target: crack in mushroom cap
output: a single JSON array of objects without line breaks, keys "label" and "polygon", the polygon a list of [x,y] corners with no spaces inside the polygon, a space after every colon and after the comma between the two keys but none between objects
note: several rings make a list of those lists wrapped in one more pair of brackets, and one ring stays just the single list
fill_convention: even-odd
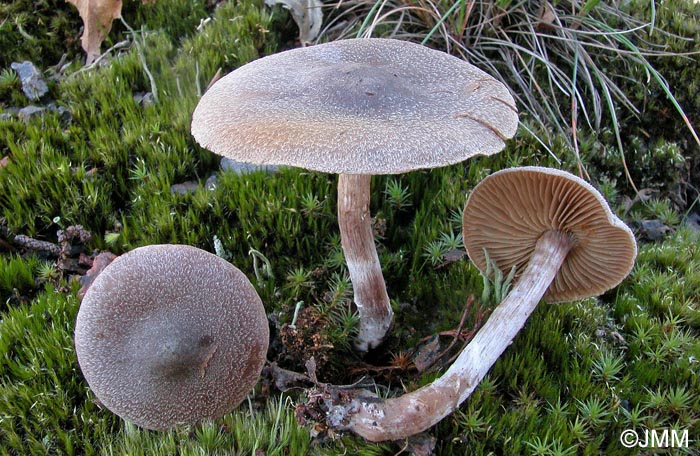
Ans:
[{"label": "crack in mushroom cap", "polygon": [[631,272],[636,255],[636,242],[630,229],[612,213],[602,195],[592,186],[578,177],[560,170],[540,167],[521,167],[502,170],[487,177],[474,188],[465,207],[463,217],[465,246],[470,259],[482,272],[486,270],[485,249],[496,265],[505,273],[516,265],[516,278],[525,268],[541,234],[549,230],[559,230],[570,234],[575,243],[544,297],[547,302],[571,301],[601,294],[619,284]]},{"label": "crack in mushroom cap", "polygon": [[265,361],[268,346],[269,330],[263,304],[252,285],[242,272],[226,261],[206,251],[184,245],[154,245],[138,248],[115,259],[96,279],[83,299],[76,322],[75,341],[78,360],[85,378],[98,399],[110,410],[125,419],[147,429],[165,429],[175,425],[217,418],[239,405],[256,383]]},{"label": "crack in mushroom cap", "polygon": [[267,56],[240,67],[215,83],[204,95],[193,113],[192,134],[202,146],[218,154],[243,162],[292,166],[332,173],[365,174],[394,174],[418,169],[444,166],[465,160],[475,155],[490,155],[503,149],[506,139],[514,136],[518,122],[517,111],[511,94],[503,84],[474,66],[456,57],[413,43],[391,39],[362,38],[344,40],[291,50]]}]

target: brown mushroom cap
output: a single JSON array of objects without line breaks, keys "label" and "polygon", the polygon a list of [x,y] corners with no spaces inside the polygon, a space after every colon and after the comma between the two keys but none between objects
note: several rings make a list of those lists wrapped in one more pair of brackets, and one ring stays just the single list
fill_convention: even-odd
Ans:
[{"label": "brown mushroom cap", "polygon": [[217,256],[193,247],[178,245],[153,245],[136,249],[117,258],[98,276],[86,294],[78,313],[75,335],[76,352],[82,372],[97,398],[109,409],[123,418],[147,429],[164,429],[180,423],[191,423],[219,417],[236,407],[256,383],[266,358],[269,335],[267,320],[263,305],[253,286],[241,271]]},{"label": "brown mushroom cap", "polygon": [[475,155],[489,155],[500,151],[505,145],[504,141],[515,133],[518,121],[514,100],[505,85],[463,60],[417,44],[393,39],[366,38],[344,40],[295,49],[264,57],[241,67],[216,82],[203,96],[193,114],[192,134],[203,147],[235,160],[257,164],[285,165],[332,173],[363,174],[391,174],[457,163]]},{"label": "brown mushroom cap", "polygon": [[544,297],[549,302],[570,301],[600,294],[617,285],[632,269],[636,255],[636,243],[631,230],[611,212],[606,202],[596,189],[578,177],[560,170],[538,167],[522,167],[502,170],[487,177],[474,188],[466,204],[463,216],[465,245],[470,258],[482,272],[486,270],[485,250],[499,268],[506,272],[516,265],[516,277],[525,267],[541,234],[551,229],[570,233],[575,243]]}]

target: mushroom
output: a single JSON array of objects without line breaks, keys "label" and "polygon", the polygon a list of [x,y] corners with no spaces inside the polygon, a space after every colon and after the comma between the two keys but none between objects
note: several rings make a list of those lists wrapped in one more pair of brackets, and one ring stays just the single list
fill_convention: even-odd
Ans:
[{"label": "mushroom", "polygon": [[138,248],[115,259],[96,279],[85,295],[77,316],[75,342],[78,361],[84,376],[98,400],[117,415],[144,428],[159,430],[219,417],[235,408],[254,386],[264,365],[268,346],[269,331],[264,307],[253,286],[242,272],[228,262],[206,251],[183,245],[154,245]]},{"label": "mushroom", "polygon": [[483,180],[472,192],[464,211],[464,241],[469,255],[482,272],[486,269],[484,249],[501,270],[516,266],[517,283],[446,372],[432,383],[408,394],[382,402],[374,398],[356,398],[345,406],[348,416],[345,427],[372,441],[396,440],[424,431],[452,412],[470,395],[492,366],[513,340],[542,297],[551,302],[579,299],[600,294],[618,284],[632,269],[636,253],[636,244],[632,232],[611,211],[601,195],[588,183],[566,172],[538,167],[524,167],[500,171]]},{"label": "mushroom", "polygon": [[344,40],[291,50],[268,56],[244,65],[218,81],[204,95],[193,113],[192,134],[203,147],[232,159],[262,165],[285,165],[338,174],[338,220],[342,245],[354,291],[354,300],[360,316],[360,326],[355,345],[358,350],[367,351],[381,343],[392,323],[393,315],[373,237],[369,210],[371,175],[398,173],[453,164],[477,155],[492,155],[504,148],[504,141],[515,133],[518,121],[514,100],[505,86],[484,72],[456,57],[410,42],[376,38]]}]

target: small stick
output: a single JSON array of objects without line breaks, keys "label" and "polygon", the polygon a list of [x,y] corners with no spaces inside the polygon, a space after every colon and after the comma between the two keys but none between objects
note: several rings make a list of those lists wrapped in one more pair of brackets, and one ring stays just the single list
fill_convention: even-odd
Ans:
[{"label": "small stick", "polygon": [[120,15],[120,19],[124,26],[127,28],[134,38],[134,43],[136,46],[137,52],[145,73],[148,77],[151,88],[151,93],[153,94],[153,98],[156,103],[158,102],[158,90],[153,76],[149,69],[142,49],[135,32],[125,20]]},{"label": "small stick", "polygon": [[128,40],[124,40],[117,43],[111,47],[102,54],[95,59],[92,63],[79,69],[67,77],[72,77],[83,72],[89,71],[97,66],[101,60],[105,58],[107,55],[111,54],[114,50],[128,46],[131,42]]},{"label": "small stick", "polygon": [[213,85],[215,83],[221,78],[222,74],[222,69],[223,68],[219,67],[214,75],[211,79],[205,91],[210,89]]}]

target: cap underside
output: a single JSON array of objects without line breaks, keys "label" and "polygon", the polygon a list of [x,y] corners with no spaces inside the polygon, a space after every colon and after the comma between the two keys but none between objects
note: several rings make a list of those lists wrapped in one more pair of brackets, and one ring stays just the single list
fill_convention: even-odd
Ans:
[{"label": "cap underside", "polygon": [[636,254],[636,243],[630,229],[614,215],[601,195],[588,183],[566,172],[540,167],[524,167],[505,170],[493,174],[477,185],[470,196],[464,211],[464,241],[470,258],[480,270],[486,271],[485,249],[493,262],[506,274],[515,265],[516,276],[524,270],[541,234],[549,230],[558,230],[569,233],[574,238],[574,245],[545,296],[548,302],[570,301],[600,294],[618,284],[631,271]]}]

